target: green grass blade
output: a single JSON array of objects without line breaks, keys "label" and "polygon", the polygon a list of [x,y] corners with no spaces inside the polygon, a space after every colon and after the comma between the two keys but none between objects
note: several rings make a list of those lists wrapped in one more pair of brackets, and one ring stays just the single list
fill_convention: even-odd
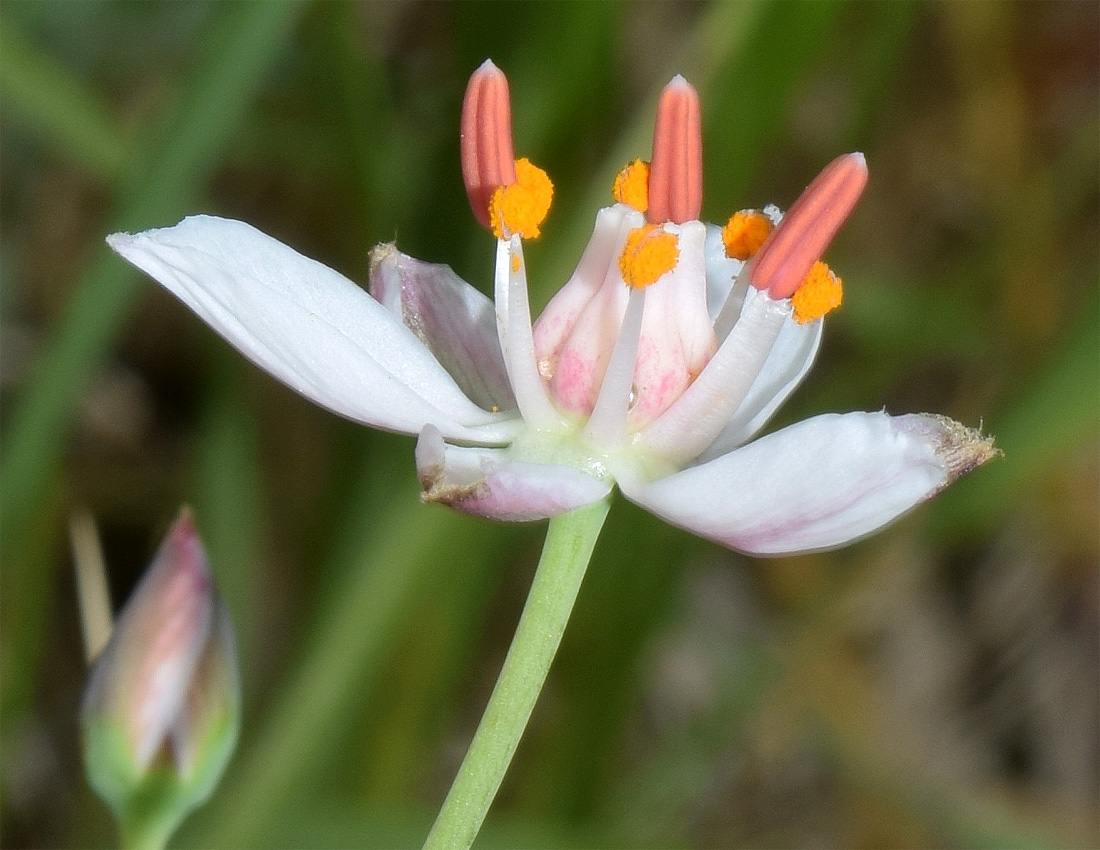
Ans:
[{"label": "green grass blade", "polygon": [[[149,168],[137,170],[124,190],[112,229],[135,229],[170,223],[188,210],[204,184],[283,45],[300,6],[289,2],[227,4],[207,45],[205,60],[196,70],[173,121],[167,122],[161,142],[145,158]],[[45,497],[47,487],[61,460],[71,416],[87,383],[105,358],[140,289],[139,277],[103,246],[88,266],[61,322],[38,363],[20,404],[11,412],[2,452],[4,473],[0,488],[0,522],[4,559],[11,573],[12,555],[20,550],[27,528]]]},{"label": "green grass blade", "polygon": [[0,95],[5,113],[30,126],[51,145],[55,146],[82,168],[112,184],[121,174],[129,157],[130,143],[107,110],[106,106],[61,67],[33,49],[13,26],[9,24],[0,28]]}]

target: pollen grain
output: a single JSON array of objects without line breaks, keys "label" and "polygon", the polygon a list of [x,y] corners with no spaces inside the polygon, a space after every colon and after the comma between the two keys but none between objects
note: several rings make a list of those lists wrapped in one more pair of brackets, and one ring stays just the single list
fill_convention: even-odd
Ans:
[{"label": "pollen grain", "polygon": [[612,191],[613,196],[616,202],[626,204],[641,213],[647,212],[649,205],[649,183],[650,167],[648,162],[640,159],[636,159],[620,170],[616,176]]},{"label": "pollen grain", "polygon": [[679,257],[678,242],[675,235],[662,229],[659,225],[649,224],[630,231],[619,259],[619,265],[624,281],[633,288],[643,288],[652,284],[676,266]]},{"label": "pollen grain", "polygon": [[515,161],[516,183],[499,187],[493,192],[489,206],[490,221],[495,236],[499,239],[507,238],[513,234],[518,234],[523,238],[533,239],[539,237],[541,225],[550,208],[553,194],[553,186],[546,172],[534,165],[526,157]]},{"label": "pollen grain", "polygon": [[831,271],[826,263],[817,260],[799,287],[791,297],[795,320],[802,325],[811,322],[840,306],[842,299],[842,280]]},{"label": "pollen grain", "polygon": [[722,237],[727,256],[744,261],[755,255],[775,227],[768,216],[758,210],[737,211],[732,215],[722,231]]}]

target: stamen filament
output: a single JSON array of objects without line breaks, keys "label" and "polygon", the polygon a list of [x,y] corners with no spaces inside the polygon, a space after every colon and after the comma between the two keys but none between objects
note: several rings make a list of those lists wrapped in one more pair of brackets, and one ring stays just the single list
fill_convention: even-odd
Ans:
[{"label": "stamen filament", "polygon": [[789,210],[755,257],[750,274],[751,283],[759,290],[765,290],[775,299],[789,298],[803,281],[812,266],[822,255],[856,204],[867,182],[868,174],[863,153],[853,153],[839,157],[829,164],[807,188]]},{"label": "stamen filament", "polygon": [[645,302],[645,288],[633,288],[631,292],[614,347],[605,372],[593,410],[583,432],[583,437],[588,444],[601,449],[614,449],[622,442],[626,434],[626,424],[629,411]]},{"label": "stamen filament", "polygon": [[517,234],[506,240],[498,240],[495,273],[495,299],[497,306],[498,330],[506,367],[518,408],[523,420],[537,429],[552,430],[562,426],[562,420],[549,398],[546,387],[538,372],[530,314],[525,264],[523,257],[521,237]]},{"label": "stamen filament", "polygon": [[648,451],[680,467],[701,454],[716,438],[744,400],[761,371],[791,310],[790,303],[757,296],[746,308],[725,340],[697,378],[667,410],[639,432],[637,447],[642,452]]},{"label": "stamen filament", "polygon": [[679,224],[699,218],[702,200],[702,154],[701,121],[698,95],[694,87],[678,74],[664,87],[658,106],[650,169],[648,221],[657,224],[669,221]]},{"label": "stamen filament", "polygon": [[732,284],[729,292],[719,311],[714,323],[714,332],[719,346],[725,340],[739,319],[747,293],[749,284],[750,265],[745,263]]},{"label": "stamen filament", "polygon": [[492,61],[487,59],[470,78],[463,101],[460,130],[461,168],[468,197],[474,216],[486,229],[491,227],[489,212],[490,200],[496,188],[516,183],[515,162],[512,139],[510,101],[507,78]]}]

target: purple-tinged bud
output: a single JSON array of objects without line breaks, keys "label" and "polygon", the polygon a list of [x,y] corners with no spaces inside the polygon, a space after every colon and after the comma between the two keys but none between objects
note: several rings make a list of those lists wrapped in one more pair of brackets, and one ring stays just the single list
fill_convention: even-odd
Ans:
[{"label": "purple-tinged bud", "polygon": [[165,841],[185,815],[208,797],[222,774],[236,741],[240,711],[240,692],[235,640],[228,610],[218,595],[189,510],[184,509],[170,530],[154,560],[123,609],[108,644],[94,664],[85,693],[81,714],[86,772],[91,784],[114,811],[124,833],[154,835]]}]

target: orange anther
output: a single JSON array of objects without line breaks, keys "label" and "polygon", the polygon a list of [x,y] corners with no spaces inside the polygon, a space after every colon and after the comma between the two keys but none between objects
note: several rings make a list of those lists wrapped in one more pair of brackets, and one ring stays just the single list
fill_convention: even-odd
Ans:
[{"label": "orange anther", "polygon": [[506,186],[498,187],[492,194],[489,206],[490,229],[498,239],[507,239],[513,234],[518,234],[525,239],[537,238],[540,233],[540,227],[550,208],[553,194],[553,186],[547,174],[524,157],[515,162],[516,182]]},{"label": "orange anther", "polygon": [[630,231],[619,259],[619,267],[625,283],[631,287],[640,289],[651,285],[676,266],[679,258],[678,240],[674,234],[664,231],[659,225],[647,224]]},{"label": "orange anther", "polygon": [[471,76],[463,101],[460,136],[462,175],[471,207],[476,218],[485,228],[490,228],[489,204],[494,191],[499,187],[514,184],[516,180],[512,140],[509,90],[506,76],[490,60],[486,60]]},{"label": "orange anther", "polygon": [[774,228],[772,221],[765,213],[753,210],[735,212],[728,221],[722,232],[723,243],[728,257],[739,260],[748,260],[757,253]]},{"label": "orange anther", "polygon": [[842,282],[823,261],[816,261],[800,285],[791,297],[794,319],[802,325],[815,320],[840,306],[842,299]]},{"label": "orange anther", "polygon": [[853,153],[839,157],[829,164],[807,188],[790,209],[757,254],[750,272],[750,281],[758,290],[767,290],[774,299],[788,298],[795,292],[815,262],[819,260],[841,226],[853,209],[867,182],[868,173],[863,153]]},{"label": "orange anther", "polygon": [[677,75],[663,88],[658,107],[650,168],[648,221],[652,223],[671,221],[678,224],[699,218],[702,200],[702,147],[699,99],[696,90],[682,76]]},{"label": "orange anther", "polygon": [[645,213],[649,205],[648,190],[649,192],[650,167],[648,163],[640,159],[636,159],[621,169],[616,176],[613,186],[612,194],[616,202],[625,204],[640,212]]}]

